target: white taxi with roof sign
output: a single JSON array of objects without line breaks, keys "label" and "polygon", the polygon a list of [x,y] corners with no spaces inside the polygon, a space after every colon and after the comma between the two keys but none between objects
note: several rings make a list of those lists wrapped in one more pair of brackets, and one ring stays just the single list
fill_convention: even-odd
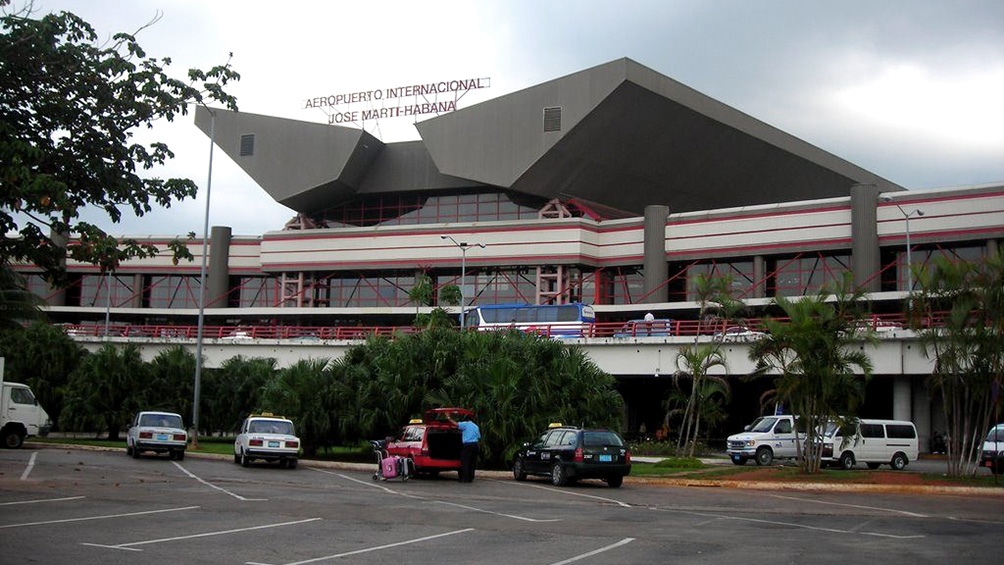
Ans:
[{"label": "white taxi with roof sign", "polygon": [[234,462],[246,467],[254,460],[278,461],[280,467],[293,469],[297,466],[300,444],[300,440],[295,434],[293,422],[288,419],[267,413],[252,415],[244,420],[234,444]]}]

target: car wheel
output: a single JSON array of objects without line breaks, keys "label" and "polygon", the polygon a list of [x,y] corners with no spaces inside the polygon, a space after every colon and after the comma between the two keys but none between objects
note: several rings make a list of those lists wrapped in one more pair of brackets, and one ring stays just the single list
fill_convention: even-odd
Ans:
[{"label": "car wheel", "polygon": [[141,451],[137,448],[139,447],[134,446],[132,450],[132,457],[136,459],[139,459],[141,455]]},{"label": "car wheel", "polygon": [[871,463],[867,463],[867,467],[872,470],[878,469],[880,465],[879,463],[869,462]]},{"label": "car wheel", "polygon": [[174,452],[175,458],[178,462],[184,460],[185,456],[185,451],[183,450],[179,450]]},{"label": "car wheel", "polygon": [[234,462],[235,464],[239,464],[240,462],[240,454],[236,452],[234,454]]},{"label": "car wheel", "polygon": [[560,487],[565,485],[568,481],[565,470],[561,463],[558,462],[553,465],[551,472],[551,479],[552,485]]},{"label": "car wheel", "polygon": [[734,465],[737,465],[741,466],[746,464],[748,460],[746,457],[741,457],[739,458],[733,458],[732,461]]},{"label": "car wheel", "polygon": [[298,463],[297,459],[289,459],[287,465],[289,470],[290,469],[294,469],[296,468]]},{"label": "car wheel", "polygon": [[770,448],[766,447],[760,447],[756,452],[755,458],[757,464],[763,466],[767,466],[771,464],[773,460],[773,454]]},{"label": "car wheel", "polygon": [[612,488],[617,488],[621,486],[623,482],[623,476],[611,476],[606,479],[608,486]]},{"label": "car wheel", "polygon": [[995,463],[991,464],[990,469],[992,474],[997,475],[1004,473],[1004,465],[1002,465],[998,463]]},{"label": "car wheel", "polygon": [[841,455],[839,462],[839,466],[845,470],[849,470],[853,469],[856,463],[854,456],[851,452],[846,452]]},{"label": "car wheel", "polygon": [[248,467],[250,463],[250,458],[245,454],[243,450],[242,450],[240,454],[240,464],[244,467]]},{"label": "car wheel", "polygon": [[901,453],[896,453],[891,460],[890,465],[893,470],[902,470],[908,465],[908,460],[905,454]]},{"label": "car wheel", "polygon": [[17,449],[23,445],[24,437],[21,433],[15,430],[10,430],[4,433],[3,441],[6,448]]},{"label": "car wheel", "polygon": [[133,447],[129,444],[127,443],[126,451],[126,455],[131,457],[133,453]]},{"label": "car wheel", "polygon": [[520,481],[525,481],[527,477],[523,461],[518,457],[513,464],[513,475],[515,480]]}]

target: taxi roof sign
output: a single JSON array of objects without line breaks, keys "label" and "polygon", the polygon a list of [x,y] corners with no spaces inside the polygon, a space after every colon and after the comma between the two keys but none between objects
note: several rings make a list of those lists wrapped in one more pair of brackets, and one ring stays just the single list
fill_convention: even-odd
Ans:
[{"label": "taxi roof sign", "polygon": [[563,425],[563,424],[559,422],[553,422],[548,425],[548,429],[556,428],[564,426]]}]

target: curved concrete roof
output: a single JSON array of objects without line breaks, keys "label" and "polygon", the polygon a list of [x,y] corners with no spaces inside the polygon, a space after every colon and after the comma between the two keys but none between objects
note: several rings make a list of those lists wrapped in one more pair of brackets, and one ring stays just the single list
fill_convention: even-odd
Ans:
[{"label": "curved concrete roof", "polygon": [[[563,197],[584,199],[641,216],[646,205],[660,204],[678,212],[849,195],[855,184],[873,184],[883,192],[903,189],[893,183],[698,92],[629,59],[620,59],[416,124],[422,141],[385,144],[362,130],[214,109],[217,144],[277,201],[307,215],[364,194],[491,186],[546,198]],[[239,155],[241,135],[255,134],[254,155]],[[196,125],[209,134],[209,110],[197,108]],[[545,128],[545,108],[550,119]]]}]

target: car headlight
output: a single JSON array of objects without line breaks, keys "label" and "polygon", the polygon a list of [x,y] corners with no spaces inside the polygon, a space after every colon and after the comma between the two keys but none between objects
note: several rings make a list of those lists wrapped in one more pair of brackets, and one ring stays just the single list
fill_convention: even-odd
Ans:
[{"label": "car headlight", "polygon": [[754,439],[748,439],[746,442],[746,446],[748,447],[752,447],[756,445],[756,440]]}]

